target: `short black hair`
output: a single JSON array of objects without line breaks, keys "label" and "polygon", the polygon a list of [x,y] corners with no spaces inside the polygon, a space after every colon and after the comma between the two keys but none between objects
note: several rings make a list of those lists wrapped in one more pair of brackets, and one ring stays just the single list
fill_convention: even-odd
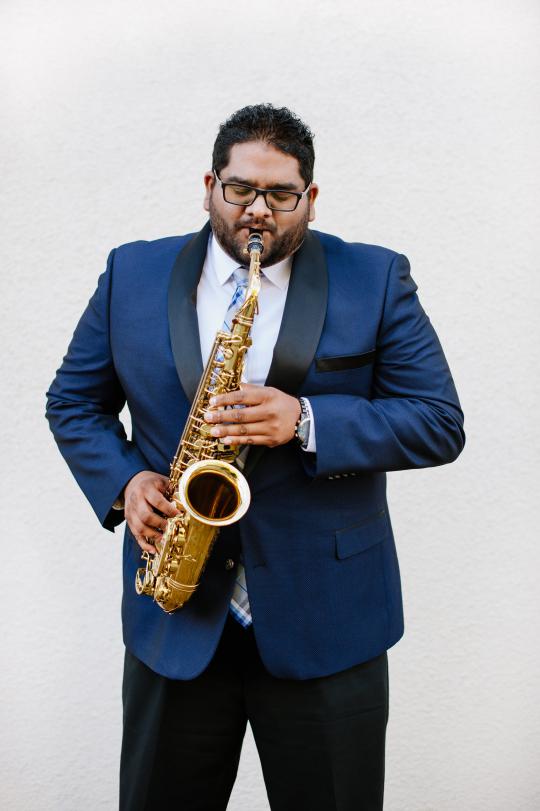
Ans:
[{"label": "short black hair", "polygon": [[298,159],[300,173],[307,186],[312,182],[315,157],[313,143],[313,134],[307,125],[295,114],[286,107],[277,108],[269,103],[247,106],[234,113],[220,126],[213,150],[212,167],[218,174],[229,163],[231,147],[236,144],[254,141],[263,141],[281,151]]}]

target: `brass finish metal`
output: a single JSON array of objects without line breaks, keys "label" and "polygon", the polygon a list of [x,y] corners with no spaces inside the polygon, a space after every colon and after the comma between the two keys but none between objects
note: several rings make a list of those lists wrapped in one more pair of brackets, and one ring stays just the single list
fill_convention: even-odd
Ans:
[{"label": "brass finish metal", "polygon": [[196,590],[220,527],[236,522],[246,513],[250,502],[249,486],[243,474],[232,464],[241,450],[241,446],[225,446],[219,439],[211,436],[211,426],[204,421],[205,412],[213,409],[208,402],[212,396],[238,390],[241,382],[246,353],[252,342],[250,334],[257,307],[260,284],[260,259],[263,248],[262,235],[253,231],[249,236],[246,252],[250,257],[248,285],[245,300],[233,320],[231,332],[218,331],[182,434],[176,454],[171,464],[168,495],[180,511],[178,516],[168,519],[166,529],[161,539],[154,542],[158,552],[152,556],[146,552],[141,555],[145,565],[137,570],[135,582],[136,593],[150,595],[164,611],[170,613],[183,606]]}]

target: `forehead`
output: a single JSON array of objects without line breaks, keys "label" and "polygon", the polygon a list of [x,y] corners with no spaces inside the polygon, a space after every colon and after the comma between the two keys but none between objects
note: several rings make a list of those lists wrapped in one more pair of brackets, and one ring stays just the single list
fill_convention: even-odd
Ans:
[{"label": "forehead", "polygon": [[282,183],[294,183],[303,188],[304,184],[300,173],[298,160],[294,157],[285,153],[266,143],[259,141],[235,144],[231,147],[228,164],[221,172],[222,178],[231,177],[240,178],[256,186],[260,187]]}]

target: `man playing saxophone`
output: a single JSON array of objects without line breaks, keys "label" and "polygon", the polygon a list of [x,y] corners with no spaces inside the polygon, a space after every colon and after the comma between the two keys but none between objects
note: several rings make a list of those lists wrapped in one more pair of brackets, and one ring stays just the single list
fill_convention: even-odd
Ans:
[{"label": "man playing saxophone", "polygon": [[[225,810],[235,779],[247,721],[252,725],[271,809],[375,811],[383,808],[385,735],[388,716],[387,651],[404,633],[399,570],[386,497],[386,471],[433,466],[453,461],[464,447],[463,414],[440,343],[418,300],[406,257],[386,248],[346,241],[308,228],[315,216],[314,150],[311,130],[291,111],[264,104],[239,109],[219,129],[204,184],[208,222],[199,233],[114,248],[49,392],[47,415],[58,445],[103,526],[111,531],[126,518],[123,554],[124,718],[119,806],[126,811],[176,806],[187,811]],[[214,507],[215,488],[196,480],[198,459],[222,457],[232,461],[249,487],[249,506],[212,536],[203,573],[187,585],[180,568],[192,553],[181,530],[162,585],[166,589],[196,585],[186,600],[171,603],[156,592],[164,546],[191,504],[199,516],[211,501],[213,518],[233,515],[235,507]],[[260,234],[260,290],[233,386],[217,385],[250,294],[248,243],[254,232]],[[118,415],[126,402],[132,415],[132,437],[127,437]],[[175,461],[186,448],[195,449],[176,478]],[[181,490],[191,472],[196,490]]]}]

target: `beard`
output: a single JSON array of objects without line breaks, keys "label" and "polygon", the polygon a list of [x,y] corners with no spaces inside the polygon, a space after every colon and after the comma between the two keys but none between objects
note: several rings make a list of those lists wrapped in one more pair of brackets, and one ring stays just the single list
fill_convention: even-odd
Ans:
[{"label": "beard", "polygon": [[263,268],[273,265],[293,254],[301,245],[305,238],[309,222],[309,208],[307,209],[304,217],[293,226],[276,237],[276,228],[275,224],[260,225],[256,220],[239,221],[229,225],[216,210],[212,199],[210,199],[209,206],[210,221],[213,233],[226,253],[237,261],[239,265],[244,266],[249,265],[249,258],[245,252],[247,241],[239,235],[240,230],[247,227],[255,230],[266,231],[272,234],[273,238],[270,246],[266,246],[261,258],[261,264]]}]

